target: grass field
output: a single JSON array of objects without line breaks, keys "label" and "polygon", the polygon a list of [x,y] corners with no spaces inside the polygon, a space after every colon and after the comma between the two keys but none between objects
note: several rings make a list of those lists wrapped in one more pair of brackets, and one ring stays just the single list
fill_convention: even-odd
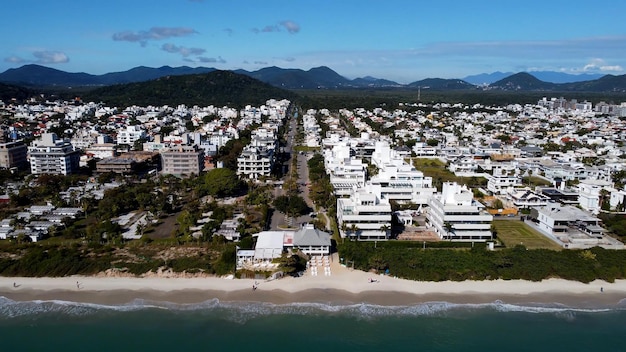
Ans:
[{"label": "grass field", "polygon": [[498,238],[505,246],[510,248],[516,245],[521,244],[530,249],[536,249],[541,248],[557,250],[563,249],[561,247],[526,224],[518,220],[494,220],[492,224],[496,228]]},{"label": "grass field", "polygon": [[455,182],[459,184],[464,184],[470,187],[484,187],[487,183],[487,179],[480,177],[460,177],[446,169],[446,164],[439,159],[423,158],[413,158],[412,161],[416,169],[423,172],[425,176],[432,177],[434,187],[441,191],[443,181],[444,182]]}]

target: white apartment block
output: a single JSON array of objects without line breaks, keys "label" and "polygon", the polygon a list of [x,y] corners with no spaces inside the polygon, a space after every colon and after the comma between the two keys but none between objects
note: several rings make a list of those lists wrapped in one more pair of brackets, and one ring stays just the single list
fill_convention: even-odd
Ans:
[{"label": "white apartment block", "polygon": [[255,180],[264,177],[270,176],[274,160],[274,150],[248,145],[243,150],[239,157],[237,159],[237,175],[243,178],[253,179]]},{"label": "white apartment block", "polygon": [[379,168],[378,174],[371,177],[370,182],[374,185],[380,186],[381,198],[390,201],[395,201],[399,203],[410,203],[426,205],[429,198],[436,192],[436,188],[432,187],[432,177],[425,177],[423,173],[411,165],[405,162],[403,158],[399,157],[394,150],[390,149],[388,142],[377,142],[374,153],[372,155],[372,163]]},{"label": "white apartment block", "polygon": [[510,170],[498,167],[494,167],[493,174],[487,176],[488,183],[487,184],[487,190],[495,195],[504,195],[509,193],[513,193],[515,188],[522,187],[522,180],[518,173],[518,169]]},{"label": "white apartment block", "polygon": [[117,144],[124,144],[132,146],[135,141],[146,138],[146,134],[144,130],[140,126],[136,125],[128,126],[124,129],[119,130],[117,134]]},{"label": "white apartment block", "polygon": [[427,226],[433,229],[441,239],[456,241],[487,241],[493,239],[491,228],[493,216],[486,212],[484,205],[473,199],[473,194],[466,186],[455,183],[447,182],[443,184],[442,192],[431,197],[428,203],[429,207],[426,214]]},{"label": "white apartment block", "polygon": [[389,202],[380,198],[380,187],[377,188],[367,184],[364,188],[355,188],[349,198],[341,198],[337,199],[337,216],[340,233],[343,238],[348,237],[360,240],[385,240],[389,238],[391,229],[392,211]]},{"label": "white apartment block", "polygon": [[602,204],[602,190],[604,189],[608,196],[613,185],[612,182],[600,180],[588,179],[584,180],[581,180],[578,186],[579,193],[578,200],[581,208],[593,214],[597,214],[600,212]]},{"label": "white apartment block", "polygon": [[39,141],[33,141],[31,146],[28,147],[28,152],[31,169],[31,174],[56,174],[67,175],[78,171],[80,159],[80,152],[73,147],[69,141],[58,140],[56,134],[52,133],[44,133]]}]

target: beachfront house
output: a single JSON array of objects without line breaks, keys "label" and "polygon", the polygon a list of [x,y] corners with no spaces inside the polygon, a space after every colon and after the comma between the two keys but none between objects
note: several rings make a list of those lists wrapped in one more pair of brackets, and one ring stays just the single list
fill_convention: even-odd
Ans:
[{"label": "beachfront house", "polygon": [[473,198],[473,193],[464,185],[460,185],[456,183],[447,182],[442,185],[442,192],[430,198],[426,214],[426,224],[430,228],[442,239],[453,241],[486,241],[494,239],[491,230],[491,224],[494,217],[486,211],[484,205]]},{"label": "beachfront house", "polygon": [[310,256],[322,256],[330,254],[331,238],[329,233],[317,229],[311,224],[304,224],[300,229],[293,234],[293,248],[297,249]]},{"label": "beachfront house", "polygon": [[610,237],[605,235],[606,230],[601,225],[600,219],[576,207],[557,203],[549,203],[547,206],[539,208],[531,212],[531,216],[535,221],[537,228],[545,235],[561,245],[565,248],[588,248],[596,246],[600,246],[605,248],[622,249],[624,247],[622,243]]}]

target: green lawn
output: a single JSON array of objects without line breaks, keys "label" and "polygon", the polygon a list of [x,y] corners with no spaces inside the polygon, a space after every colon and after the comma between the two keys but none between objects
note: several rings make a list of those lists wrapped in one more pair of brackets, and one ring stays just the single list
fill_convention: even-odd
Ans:
[{"label": "green lawn", "polygon": [[413,158],[412,161],[416,169],[423,172],[425,176],[433,178],[433,186],[440,190],[441,190],[443,182],[455,182],[459,184],[464,184],[470,187],[485,187],[488,181],[482,177],[460,177],[446,169],[446,163],[445,163],[438,159],[422,158]]},{"label": "green lawn", "polygon": [[541,248],[557,250],[563,249],[558,245],[520,220],[494,220],[492,223],[496,230],[498,239],[507,247],[511,248],[520,243],[529,249],[536,249]]}]

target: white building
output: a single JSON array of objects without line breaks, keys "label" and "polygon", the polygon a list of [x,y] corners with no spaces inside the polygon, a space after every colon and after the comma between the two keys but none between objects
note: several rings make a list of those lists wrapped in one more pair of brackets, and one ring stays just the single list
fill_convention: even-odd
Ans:
[{"label": "white building", "polygon": [[31,142],[33,143],[28,148],[28,152],[31,169],[31,174],[54,174],[67,175],[78,171],[80,160],[80,152],[73,147],[69,141],[59,140],[55,133],[44,133],[40,140]]},{"label": "white building", "polygon": [[442,192],[431,197],[429,201],[429,207],[426,214],[427,226],[431,227],[438,235],[442,239],[457,241],[487,241],[493,239],[491,228],[493,216],[485,211],[484,205],[473,199],[473,194],[466,186],[462,186],[455,183],[447,182],[443,184]]},{"label": "white building", "polygon": [[612,188],[612,183],[608,181],[589,179],[581,180],[578,185],[579,193],[578,201],[581,208],[593,214],[597,214],[600,212],[602,204],[602,197],[601,192],[604,188],[607,192],[607,196],[610,193],[608,189]]},{"label": "white building", "polygon": [[538,229],[550,238],[561,245],[566,248],[588,248],[599,246],[604,248],[623,249],[624,245],[615,239],[604,235],[606,231],[601,225],[601,220],[590,214],[582,210],[572,206],[567,206],[556,203],[550,203],[547,207],[538,208],[536,217]]},{"label": "white building", "polygon": [[377,166],[379,170],[377,175],[373,176],[370,181],[372,184],[380,186],[381,198],[390,201],[395,201],[399,203],[410,203],[426,205],[429,198],[436,192],[436,188],[432,187],[432,177],[425,177],[423,173],[408,163],[393,150],[389,146],[388,142],[377,142],[372,157],[372,163]]},{"label": "white building", "polygon": [[518,208],[531,208],[545,206],[550,202],[550,198],[548,196],[534,192],[528,189],[521,189],[507,195],[512,201],[514,206]]},{"label": "white building", "polygon": [[352,237],[361,240],[385,240],[389,238],[391,227],[392,212],[389,202],[380,198],[380,186],[377,187],[367,183],[364,188],[354,188],[352,193],[349,198],[341,198],[337,199],[337,212],[338,224],[340,231],[342,237]]},{"label": "white building", "polygon": [[132,146],[136,141],[141,139],[145,139],[146,137],[145,131],[143,130],[141,126],[137,125],[130,125],[132,126],[127,126],[125,130],[119,130],[117,134],[117,144],[124,144]]},{"label": "white building", "polygon": [[522,181],[516,169],[507,169],[500,167],[494,167],[492,175],[487,176],[488,183],[487,184],[487,190],[495,195],[504,195],[508,193],[513,193],[515,188],[522,186]]},{"label": "white building", "polygon": [[258,179],[261,177],[265,177],[270,176],[274,160],[274,150],[260,147],[256,147],[248,145],[243,150],[239,157],[237,159],[237,175],[243,178],[254,179]]}]

